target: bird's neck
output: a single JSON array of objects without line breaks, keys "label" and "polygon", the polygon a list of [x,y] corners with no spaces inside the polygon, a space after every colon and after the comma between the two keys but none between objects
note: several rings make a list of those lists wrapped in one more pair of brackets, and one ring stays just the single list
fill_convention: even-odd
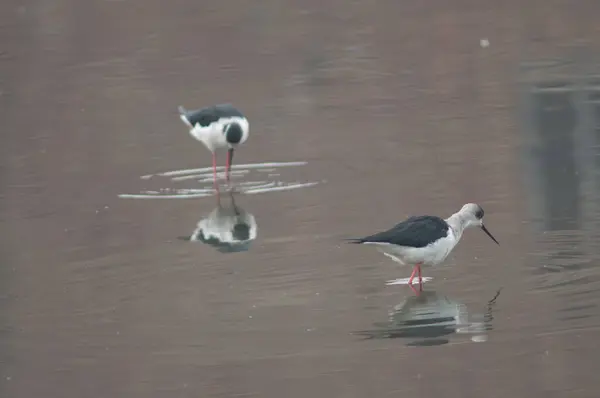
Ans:
[{"label": "bird's neck", "polygon": [[458,212],[453,214],[445,220],[452,229],[458,241],[460,239],[466,227],[467,223],[465,219],[460,212]]}]

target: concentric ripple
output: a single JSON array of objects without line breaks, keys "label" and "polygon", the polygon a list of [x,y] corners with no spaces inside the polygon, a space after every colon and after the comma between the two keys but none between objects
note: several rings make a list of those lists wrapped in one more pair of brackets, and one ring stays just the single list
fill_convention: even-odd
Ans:
[{"label": "concentric ripple", "polygon": [[[304,166],[307,162],[300,161],[296,162],[277,162],[246,164],[232,165],[230,176],[235,185],[235,190],[242,194],[255,194],[291,190],[310,187],[314,186],[325,181],[315,181],[303,182],[299,181],[287,182],[280,179],[281,175],[280,169],[293,167]],[[155,174],[144,175],[139,178],[145,181],[166,179],[171,183],[179,184],[183,183],[189,186],[180,188],[172,187],[166,187],[149,190],[144,190],[137,194],[127,193],[118,195],[122,199],[180,199],[205,197],[214,195],[215,191],[213,187],[213,171],[211,166],[202,168],[174,170]],[[221,166],[216,168],[219,181],[223,181],[225,168]]]}]

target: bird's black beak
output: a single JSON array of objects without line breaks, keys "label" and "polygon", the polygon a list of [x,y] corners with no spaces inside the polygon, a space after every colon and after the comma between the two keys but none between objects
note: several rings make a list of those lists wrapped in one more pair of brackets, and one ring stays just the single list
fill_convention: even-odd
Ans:
[{"label": "bird's black beak", "polygon": [[493,241],[499,245],[499,243],[494,237],[487,229],[482,223],[481,228]]},{"label": "bird's black beak", "polygon": [[231,148],[228,151],[228,163],[229,167],[231,167],[233,158],[234,150],[235,149]]}]

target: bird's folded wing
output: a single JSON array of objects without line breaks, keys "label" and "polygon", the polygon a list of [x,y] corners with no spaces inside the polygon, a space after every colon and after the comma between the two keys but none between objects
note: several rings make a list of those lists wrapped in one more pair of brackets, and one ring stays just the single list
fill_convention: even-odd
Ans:
[{"label": "bird's folded wing", "polygon": [[401,246],[421,248],[426,246],[434,241],[447,236],[448,230],[448,226],[444,220],[438,217],[432,216],[414,216],[396,225],[388,230],[355,240],[355,243],[391,244]]}]

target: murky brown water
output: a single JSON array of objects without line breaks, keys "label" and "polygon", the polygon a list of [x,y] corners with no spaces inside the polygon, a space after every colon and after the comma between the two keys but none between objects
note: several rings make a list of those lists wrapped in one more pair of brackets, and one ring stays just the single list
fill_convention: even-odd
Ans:
[{"label": "murky brown water", "polygon": [[[241,2],[62,1],[5,1],[0,7],[0,96],[1,142],[0,389],[2,397],[381,397],[406,395],[424,397],[597,397],[598,391],[600,255],[599,116],[595,83],[600,80],[600,63],[596,63],[600,3],[555,1],[499,2],[452,1],[411,5],[398,2],[286,1]],[[238,177],[293,182],[318,181],[318,185],[297,190],[237,196],[237,205],[255,218],[257,238],[246,252],[223,253],[208,245],[176,239],[190,234],[216,207],[214,198],[145,200],[121,199],[118,194],[183,186],[167,178],[138,179],[145,174],[210,166],[209,154],[190,138],[175,112],[178,104],[192,108],[231,100],[249,115],[253,135],[236,157],[237,164],[304,161],[308,164]],[[342,238],[385,228],[413,213],[449,214],[470,200],[484,206],[488,226],[501,243],[499,248],[478,231],[469,231],[444,268],[423,270],[432,279],[418,298],[404,286],[385,286],[385,281],[410,274],[373,250],[341,244]],[[202,184],[190,178],[184,187],[197,188]],[[486,37],[491,45],[485,49],[478,43]]]}]

